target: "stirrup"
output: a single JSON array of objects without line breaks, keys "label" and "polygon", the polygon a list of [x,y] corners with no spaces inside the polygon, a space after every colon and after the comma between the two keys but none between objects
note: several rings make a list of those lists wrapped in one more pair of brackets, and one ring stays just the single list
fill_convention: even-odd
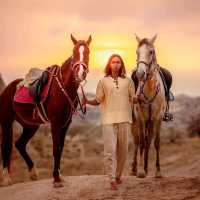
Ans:
[{"label": "stirrup", "polygon": [[173,121],[174,117],[173,119],[173,114],[171,113],[166,112],[164,115],[163,120],[164,121],[168,122],[169,121]]}]

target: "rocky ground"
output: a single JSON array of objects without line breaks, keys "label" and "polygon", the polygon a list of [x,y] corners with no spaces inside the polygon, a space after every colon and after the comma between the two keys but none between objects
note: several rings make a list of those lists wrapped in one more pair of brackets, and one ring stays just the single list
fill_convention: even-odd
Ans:
[{"label": "rocky ground", "polygon": [[148,177],[140,179],[130,175],[131,167],[130,169],[132,154],[131,146],[130,145],[129,157],[124,173],[123,182],[118,191],[110,191],[109,184],[107,177],[103,175],[103,165],[101,153],[96,153],[99,155],[94,157],[94,152],[88,151],[88,156],[86,156],[81,159],[68,158],[68,162],[66,161],[67,157],[63,156],[62,168],[62,172],[65,176],[65,183],[63,188],[53,189],[52,179],[45,179],[51,176],[51,159],[49,159],[46,165],[38,161],[37,165],[40,173],[40,176],[43,180],[32,182],[28,180],[28,176],[26,168],[22,161],[20,165],[13,164],[13,180],[18,183],[8,187],[0,187],[0,200],[21,200],[23,199],[52,200],[95,199],[115,199],[126,200],[130,199],[143,200],[153,200],[157,199],[162,200],[184,200],[189,199],[196,200],[200,199],[200,140],[199,136],[194,138],[180,139],[173,143],[163,140],[161,152],[161,163],[163,175],[163,178],[159,179],[154,178],[155,152],[153,148],[151,149],[150,160],[150,169]]}]

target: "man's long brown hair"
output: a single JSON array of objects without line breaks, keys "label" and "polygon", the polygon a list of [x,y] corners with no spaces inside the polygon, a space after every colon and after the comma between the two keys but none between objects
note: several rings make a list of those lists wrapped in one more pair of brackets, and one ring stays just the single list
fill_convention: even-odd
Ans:
[{"label": "man's long brown hair", "polygon": [[110,75],[111,75],[111,62],[114,57],[118,57],[120,59],[121,63],[121,67],[119,72],[119,76],[123,78],[125,78],[126,72],[124,63],[122,57],[118,54],[112,54],[109,58],[105,68],[104,71],[106,77]]}]

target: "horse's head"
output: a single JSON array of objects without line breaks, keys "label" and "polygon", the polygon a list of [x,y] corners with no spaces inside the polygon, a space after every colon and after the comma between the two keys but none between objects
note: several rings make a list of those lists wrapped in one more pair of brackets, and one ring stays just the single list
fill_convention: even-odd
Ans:
[{"label": "horse's head", "polygon": [[81,82],[86,79],[87,74],[89,71],[89,65],[88,67],[89,59],[89,55],[90,51],[89,50],[89,46],[92,40],[92,38],[90,35],[89,38],[88,37],[87,41],[81,40],[76,40],[74,36],[71,33],[71,39],[74,45],[73,51],[72,62],[72,68],[74,77],[77,82]]},{"label": "horse's head", "polygon": [[140,39],[136,34],[136,39],[138,42],[138,46],[136,51],[137,55],[137,68],[136,75],[138,79],[138,80],[142,80],[145,81],[150,73],[152,71],[155,69],[156,57],[154,46],[154,43],[156,39],[157,35],[156,35],[151,39],[146,39],[148,38]]}]

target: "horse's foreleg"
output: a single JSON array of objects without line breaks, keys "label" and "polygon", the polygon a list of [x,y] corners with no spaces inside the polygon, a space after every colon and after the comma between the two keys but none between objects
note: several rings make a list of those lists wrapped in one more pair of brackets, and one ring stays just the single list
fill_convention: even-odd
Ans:
[{"label": "horse's foreleg", "polygon": [[152,124],[149,125],[151,126],[149,126],[147,131],[148,131],[145,136],[145,145],[144,160],[144,169],[147,176],[148,173],[148,165],[149,155],[149,151],[151,143],[153,131],[152,133],[153,129],[152,131]]},{"label": "horse's foreleg", "polygon": [[32,160],[28,154],[26,150],[26,146],[29,141],[34,135],[36,132],[38,128],[38,126],[25,126],[24,125],[22,134],[16,142],[15,145],[18,150],[25,161],[28,167],[30,175],[30,179],[33,180],[37,180],[38,178],[38,173],[36,169]]},{"label": "horse's foreleg", "polygon": [[137,156],[139,145],[138,143],[135,143],[134,156],[132,166],[132,175],[136,176],[137,174]]},{"label": "horse's foreleg", "polygon": [[144,169],[147,176],[148,173],[148,157],[150,145],[148,139],[149,138],[145,138],[145,145],[144,160]]},{"label": "horse's foreleg", "polygon": [[52,125],[52,133],[53,145],[53,149],[54,165],[53,173],[54,183],[54,187],[62,187],[63,185],[62,180],[60,176],[60,163],[62,150],[61,147],[61,140],[62,132],[62,128],[55,126],[57,125]]},{"label": "horse's foreleg", "polygon": [[161,122],[159,122],[155,127],[156,135],[155,139],[154,144],[156,151],[156,170],[155,177],[157,178],[161,178],[162,176],[160,166],[160,132]]},{"label": "horse's foreleg", "polygon": [[144,135],[144,129],[142,126],[139,131],[140,131],[139,134],[139,146],[140,150],[139,163],[139,169],[137,173],[137,177],[142,178],[146,177],[145,176],[144,165],[144,153],[145,143],[144,138],[145,140]]},{"label": "horse's foreleg", "polygon": [[[61,152],[60,158],[61,157],[62,157],[63,148],[64,148],[65,137],[68,130],[69,126],[71,122],[71,119],[68,124],[63,128],[62,129],[61,133],[60,146],[61,150],[60,148]],[[60,171],[60,178],[62,182],[64,182],[64,178],[62,176]],[[60,165],[59,168],[60,170]]]},{"label": "horse's foreleg", "polygon": [[136,176],[137,174],[137,156],[139,145],[139,141],[138,128],[136,124],[134,123],[133,122],[132,129],[132,133],[134,145],[134,153],[132,167],[132,175]]}]

